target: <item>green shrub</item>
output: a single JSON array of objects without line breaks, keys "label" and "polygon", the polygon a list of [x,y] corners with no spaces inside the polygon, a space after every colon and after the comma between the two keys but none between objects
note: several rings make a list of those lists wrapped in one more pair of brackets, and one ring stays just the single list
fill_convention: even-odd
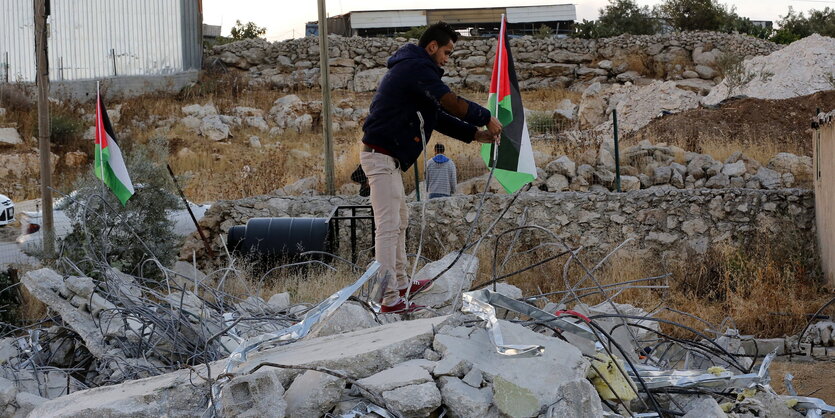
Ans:
[{"label": "green shrub", "polygon": [[530,131],[534,133],[545,134],[555,132],[555,123],[553,117],[549,112],[531,111],[526,117],[527,124]]},{"label": "green shrub", "polygon": [[86,125],[83,120],[71,113],[54,112],[50,116],[50,139],[52,143],[60,145],[69,143],[80,138]]}]

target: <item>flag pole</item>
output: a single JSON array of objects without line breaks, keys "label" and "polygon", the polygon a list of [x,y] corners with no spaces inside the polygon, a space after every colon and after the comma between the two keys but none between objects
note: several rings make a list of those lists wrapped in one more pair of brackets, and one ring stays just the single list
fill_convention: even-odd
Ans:
[{"label": "flag pole", "polygon": [[[495,107],[494,111],[498,121],[499,117],[499,105],[501,92],[502,70],[501,66],[502,64],[502,53],[504,48],[502,48],[505,38],[505,14],[501,14],[500,31],[498,42],[498,69],[497,90]],[[499,142],[501,142],[501,135],[498,143],[494,142],[492,146],[493,154],[494,168],[497,164]]]}]

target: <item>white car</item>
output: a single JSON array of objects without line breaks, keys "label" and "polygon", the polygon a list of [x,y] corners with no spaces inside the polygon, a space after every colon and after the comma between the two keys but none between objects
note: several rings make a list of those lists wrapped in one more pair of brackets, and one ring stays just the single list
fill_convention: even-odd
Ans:
[{"label": "white car", "polygon": [[[31,255],[35,255],[41,252],[43,245],[43,240],[41,232],[42,218],[42,211],[23,211],[20,218],[21,232],[16,241],[22,252]],[[68,197],[63,197],[56,200],[53,206],[53,223],[56,239],[62,239],[71,233],[74,227],[71,220],[65,211],[72,200],[73,193]],[[178,236],[186,236],[197,230],[187,210],[182,209],[170,212],[169,219],[174,222],[173,231]],[[188,203],[198,222],[212,205],[206,204]]]},{"label": "white car", "polygon": [[4,195],[0,194],[0,226],[5,226],[10,224],[14,222],[15,218],[15,208],[14,204],[11,199]]}]

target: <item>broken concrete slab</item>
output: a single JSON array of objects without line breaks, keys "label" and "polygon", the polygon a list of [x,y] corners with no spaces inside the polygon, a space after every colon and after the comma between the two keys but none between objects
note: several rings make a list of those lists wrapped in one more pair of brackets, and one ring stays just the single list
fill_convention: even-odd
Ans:
[{"label": "broken concrete slab", "polygon": [[[468,290],[478,271],[479,264],[478,259],[471,255],[463,254],[453,266],[436,280],[431,288],[418,294],[412,299],[415,303],[429,307],[441,313],[451,313],[453,303],[459,301],[461,292]],[[449,267],[458,254],[456,251],[448,254],[439,260],[426,265],[415,275],[414,280],[434,279],[439,273]]]},{"label": "broken concrete slab", "polygon": [[[249,360],[233,369],[232,373],[245,373],[264,362],[294,366],[319,366],[342,371],[354,378],[363,378],[408,360],[422,357],[423,352],[432,344],[435,329],[449,317],[433,318],[399,322],[354,332],[302,341],[250,354]],[[191,416],[202,415],[207,407],[205,394],[211,390],[206,382],[194,378],[195,373],[207,377],[208,371],[205,364],[194,368],[128,382],[76,392],[45,403],[35,409],[32,416],[72,417],[103,416],[119,417],[130,416]],[[283,384],[288,383],[299,371],[283,369],[276,371]],[[227,365],[225,360],[210,363],[213,377]]]},{"label": "broken concrete slab", "polygon": [[416,365],[401,365],[382,371],[369,377],[358,380],[357,383],[364,388],[377,394],[405,386],[422,384],[433,381],[432,377],[426,369]]},{"label": "broken concrete slab", "polygon": [[437,361],[431,361],[424,358],[418,358],[420,359],[415,359],[404,362],[397,365],[394,367],[411,366],[417,366],[422,368],[428,372],[431,373],[434,369],[436,365]]},{"label": "broken concrete slab", "polygon": [[286,292],[283,292],[272,295],[267,302],[268,308],[275,313],[284,311],[290,307],[290,294]]},{"label": "broken concrete slab", "polygon": [[446,407],[451,417],[470,418],[481,418],[489,416],[488,412],[493,401],[493,396],[492,389],[488,387],[481,389],[477,389],[454,377],[441,377],[439,380],[443,403]]},{"label": "broken concrete slab", "polygon": [[441,376],[447,376],[464,377],[472,367],[472,362],[454,355],[445,356],[445,357],[436,363],[435,367],[432,372],[434,376],[438,377]]},{"label": "broken concrete slab", "polygon": [[726,418],[727,416],[715,399],[709,396],[687,397],[676,397],[685,413],[684,418]]},{"label": "broken concrete slab", "polygon": [[306,371],[295,379],[284,395],[287,405],[287,413],[290,417],[309,418],[319,418],[334,407],[341,397],[345,384],[344,380],[331,375],[315,371]]},{"label": "broken concrete slab", "polygon": [[220,396],[221,402],[221,409],[224,416],[249,417],[253,418],[266,416],[277,417],[284,417],[288,406],[283,396],[285,392],[280,380],[278,371],[269,369],[261,369],[251,374],[235,377],[222,388]]},{"label": "broken concrete slab", "polygon": [[600,399],[591,383],[586,380],[579,380],[565,383],[557,388],[557,393],[559,393],[561,398],[554,404],[548,408],[549,416],[558,417],[595,418],[603,416],[603,409]]},{"label": "broken concrete slab", "polygon": [[474,367],[462,378],[463,382],[475,388],[481,388],[484,378],[483,377],[483,372],[476,367]]},{"label": "broken concrete slab", "polygon": [[37,299],[44,303],[51,309],[58,313],[65,322],[81,337],[90,353],[97,358],[104,358],[109,348],[104,344],[105,339],[92,317],[80,311],[68,301],[59,296],[58,290],[65,286],[61,275],[48,268],[43,268],[25,273],[22,281],[27,290]]},{"label": "broken concrete slab", "polygon": [[[478,368],[488,380],[492,380],[494,384],[494,401],[503,413],[514,416],[534,416],[544,412],[547,407],[554,404],[560,399],[560,395],[554,389],[570,382],[584,381],[589,364],[582,356],[577,348],[561,340],[536,333],[520,325],[505,321],[499,320],[505,342],[511,344],[537,344],[545,348],[541,356],[525,358],[499,355],[485,329],[477,328],[466,337],[447,335],[447,330],[440,331],[435,337],[433,348],[444,356],[466,359],[472,362],[472,366]],[[567,399],[569,409],[588,402],[579,399]],[[601,404],[597,394],[592,389],[597,405]]]},{"label": "broken concrete slab", "polygon": [[385,392],[382,395],[387,407],[398,413],[405,418],[416,417],[425,417],[430,415],[430,413],[440,407],[442,403],[441,393],[434,382],[422,383],[424,384],[405,386],[400,388]]},{"label": "broken concrete slab", "polygon": [[47,401],[47,399],[27,392],[18,392],[15,399],[15,403],[18,405],[12,418],[23,418],[29,416],[34,409]]}]

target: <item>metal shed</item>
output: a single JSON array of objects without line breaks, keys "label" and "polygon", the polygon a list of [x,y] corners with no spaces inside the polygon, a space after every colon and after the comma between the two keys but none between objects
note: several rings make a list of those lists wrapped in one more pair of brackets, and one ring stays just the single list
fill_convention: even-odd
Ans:
[{"label": "metal shed", "polygon": [[[49,21],[49,78],[54,81],[79,80],[121,76],[167,75],[200,68],[202,60],[202,0],[51,0]],[[0,66],[6,71],[0,71],[0,82],[33,82],[35,77],[33,0],[1,0],[0,5]]]}]

